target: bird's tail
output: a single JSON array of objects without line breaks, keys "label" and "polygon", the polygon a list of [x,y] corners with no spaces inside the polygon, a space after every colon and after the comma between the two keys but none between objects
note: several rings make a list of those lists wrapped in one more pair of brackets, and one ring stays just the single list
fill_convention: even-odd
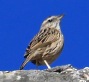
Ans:
[{"label": "bird's tail", "polygon": [[31,55],[32,56],[28,56],[25,61],[24,61],[20,67],[20,70],[22,70],[25,66],[31,59],[33,56]]}]

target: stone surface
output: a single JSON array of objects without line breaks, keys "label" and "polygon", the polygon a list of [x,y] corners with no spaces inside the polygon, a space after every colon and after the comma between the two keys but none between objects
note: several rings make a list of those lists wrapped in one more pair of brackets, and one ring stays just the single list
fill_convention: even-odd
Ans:
[{"label": "stone surface", "polygon": [[62,66],[58,66],[51,69],[41,70],[22,70],[8,71],[0,71],[0,82],[89,82],[89,67],[84,67],[86,68],[82,69],[79,70],[75,68],[70,65],[66,65]]}]

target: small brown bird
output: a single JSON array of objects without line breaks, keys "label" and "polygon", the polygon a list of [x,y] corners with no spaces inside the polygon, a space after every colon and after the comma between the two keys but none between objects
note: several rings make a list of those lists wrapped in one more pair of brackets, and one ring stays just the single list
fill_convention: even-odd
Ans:
[{"label": "small brown bird", "polygon": [[28,46],[25,53],[24,58],[26,58],[24,62],[22,64],[20,68],[20,70],[22,70],[26,64],[30,61],[34,64],[38,65],[36,66],[42,65],[46,65],[49,69],[51,68],[49,64],[51,64],[59,55],[62,50],[64,42],[63,34],[62,34],[60,26],[60,22],[63,16],[64,15],[60,15],[58,16],[52,16],[43,21],[42,25],[41,26],[40,31],[38,33],[32,40]]}]

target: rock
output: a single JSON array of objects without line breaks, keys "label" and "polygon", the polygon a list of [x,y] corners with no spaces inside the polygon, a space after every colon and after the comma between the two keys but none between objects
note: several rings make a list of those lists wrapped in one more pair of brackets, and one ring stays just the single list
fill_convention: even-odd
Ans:
[{"label": "rock", "polygon": [[61,66],[58,66],[51,69],[41,70],[22,70],[8,71],[0,71],[0,82],[89,82],[89,67],[84,67],[86,68],[82,69],[79,70],[75,68],[70,65],[65,65]]}]

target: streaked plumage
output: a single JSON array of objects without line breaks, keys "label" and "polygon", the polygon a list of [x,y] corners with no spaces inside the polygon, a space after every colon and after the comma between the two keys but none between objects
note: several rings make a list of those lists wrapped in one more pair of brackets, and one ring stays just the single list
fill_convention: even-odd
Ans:
[{"label": "streaked plumage", "polygon": [[43,22],[40,30],[37,35],[33,38],[26,50],[24,57],[25,58],[26,58],[25,60],[22,64],[20,68],[21,69],[23,69],[26,64],[30,61],[35,64],[38,65],[42,65],[46,64],[48,68],[50,68],[49,64],[50,64],[57,58],[61,51],[63,47],[64,41],[63,35],[60,28],[60,21],[63,16],[63,15],[59,16],[52,16],[48,18]]}]

